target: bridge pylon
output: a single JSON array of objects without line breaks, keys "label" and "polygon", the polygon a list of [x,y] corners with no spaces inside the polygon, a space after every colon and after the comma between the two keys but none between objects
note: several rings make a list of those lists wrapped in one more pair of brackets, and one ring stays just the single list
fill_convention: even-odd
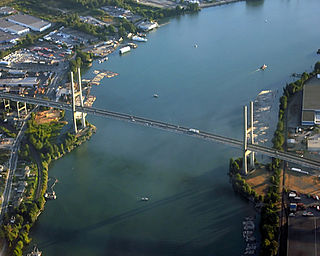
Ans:
[{"label": "bridge pylon", "polygon": [[20,107],[19,104],[20,106],[20,102],[18,101],[16,102],[17,106],[17,114],[19,119],[20,117],[20,111],[24,110],[26,115],[27,115],[27,109],[26,102],[22,102],[23,105]]},{"label": "bridge pylon", "polygon": [[244,106],[244,134],[243,153],[243,171],[246,176],[248,172],[248,162],[247,158],[249,155],[249,165],[250,169],[254,169],[254,163],[255,153],[252,151],[248,150],[248,134],[250,134],[250,143],[254,145],[253,118],[253,103],[251,100],[250,105],[250,127],[248,130],[248,113],[247,106]]},{"label": "bridge pylon", "polygon": [[4,98],[3,99],[4,107],[5,111],[10,110],[10,100],[8,100]]},{"label": "bridge pylon", "polygon": [[[80,68],[78,68],[78,81],[79,89],[80,103],[81,107],[84,107],[82,92],[82,84],[81,79]],[[85,114],[84,112],[81,112],[82,128],[85,128],[86,127]]]},{"label": "bridge pylon", "polygon": [[75,105],[76,107],[75,96],[75,92],[73,76],[73,72],[71,72],[71,84],[72,100],[72,113],[73,119],[74,133],[77,134],[77,130],[76,115],[76,110]]},{"label": "bridge pylon", "polygon": [[[79,91],[76,92],[74,81],[73,72],[71,72],[71,83],[72,101],[72,108],[73,120],[74,132],[77,133],[78,131],[77,127],[76,120],[79,119],[79,112],[76,112],[76,100],[79,95],[80,101],[80,106],[83,107],[84,107],[82,92],[81,76],[80,72],[80,68],[79,67],[77,71],[78,75],[78,83]],[[82,124],[82,128],[84,128],[86,127],[86,123],[85,118],[86,113],[82,112],[80,113],[81,117],[80,117]]]}]

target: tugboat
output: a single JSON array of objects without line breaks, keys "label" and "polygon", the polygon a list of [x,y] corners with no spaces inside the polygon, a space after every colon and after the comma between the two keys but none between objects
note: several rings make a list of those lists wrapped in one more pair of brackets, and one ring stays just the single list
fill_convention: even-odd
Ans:
[{"label": "tugboat", "polygon": [[42,251],[39,251],[39,250],[35,245],[32,252],[27,254],[27,256],[41,256],[42,255]]},{"label": "tugboat", "polygon": [[260,70],[265,70],[267,67],[266,63],[265,65],[264,63],[260,68]]}]

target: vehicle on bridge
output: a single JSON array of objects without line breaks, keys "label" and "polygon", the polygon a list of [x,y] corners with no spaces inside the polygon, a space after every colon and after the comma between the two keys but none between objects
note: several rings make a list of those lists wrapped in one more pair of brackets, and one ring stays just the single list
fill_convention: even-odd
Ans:
[{"label": "vehicle on bridge", "polygon": [[196,129],[191,128],[188,130],[190,133],[194,133],[199,134],[200,132],[200,131]]}]

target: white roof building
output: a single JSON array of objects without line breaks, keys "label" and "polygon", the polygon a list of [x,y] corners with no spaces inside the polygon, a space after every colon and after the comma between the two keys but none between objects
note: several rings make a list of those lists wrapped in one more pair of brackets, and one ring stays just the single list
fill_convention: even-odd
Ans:
[{"label": "white roof building", "polygon": [[307,143],[307,147],[308,151],[320,151],[320,135],[318,134],[308,138]]},{"label": "white roof building", "polygon": [[8,17],[8,21],[12,22],[19,25],[29,28],[34,31],[41,32],[51,27],[51,23],[32,16],[24,14],[16,14],[18,15],[13,15]]},{"label": "white roof building", "polygon": [[0,21],[0,30],[14,34],[16,34],[20,35],[26,33],[30,31],[30,29],[14,23],[8,21],[4,18],[1,18]]},{"label": "white roof building", "polygon": [[138,28],[141,29],[145,31],[149,31],[153,29],[158,27],[159,26],[157,22],[144,21],[138,24]]}]

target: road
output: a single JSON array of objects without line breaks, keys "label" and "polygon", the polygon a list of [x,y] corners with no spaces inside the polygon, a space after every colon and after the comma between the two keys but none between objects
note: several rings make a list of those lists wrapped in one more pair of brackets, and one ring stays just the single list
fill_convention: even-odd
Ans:
[{"label": "road", "polygon": [[[233,147],[242,148],[244,143],[242,141],[226,137],[203,131],[192,132],[189,127],[185,127],[160,121],[145,118],[117,112],[111,111],[90,107],[86,107],[76,106],[76,111],[83,112],[90,114],[129,122],[149,127],[161,129],[172,132],[185,134],[191,136],[211,141],[229,145]],[[281,152],[271,148],[255,144],[249,144],[248,149],[252,151],[266,155],[270,157],[273,157],[314,169],[320,170],[320,161],[313,160],[288,152]],[[72,107],[70,104],[37,98],[26,97],[7,93],[0,93],[0,98],[4,98],[16,101],[25,102],[37,105],[51,107],[72,111]]]},{"label": "road", "polygon": [[3,195],[3,200],[1,205],[0,214],[0,223],[2,222],[3,218],[3,214],[6,212],[10,198],[11,194],[12,186],[12,182],[17,164],[18,156],[18,150],[26,128],[26,122],[24,121],[20,130],[17,135],[16,139],[12,147],[11,153],[9,161],[8,168],[9,172],[8,173],[8,177],[6,181],[5,187]]}]

